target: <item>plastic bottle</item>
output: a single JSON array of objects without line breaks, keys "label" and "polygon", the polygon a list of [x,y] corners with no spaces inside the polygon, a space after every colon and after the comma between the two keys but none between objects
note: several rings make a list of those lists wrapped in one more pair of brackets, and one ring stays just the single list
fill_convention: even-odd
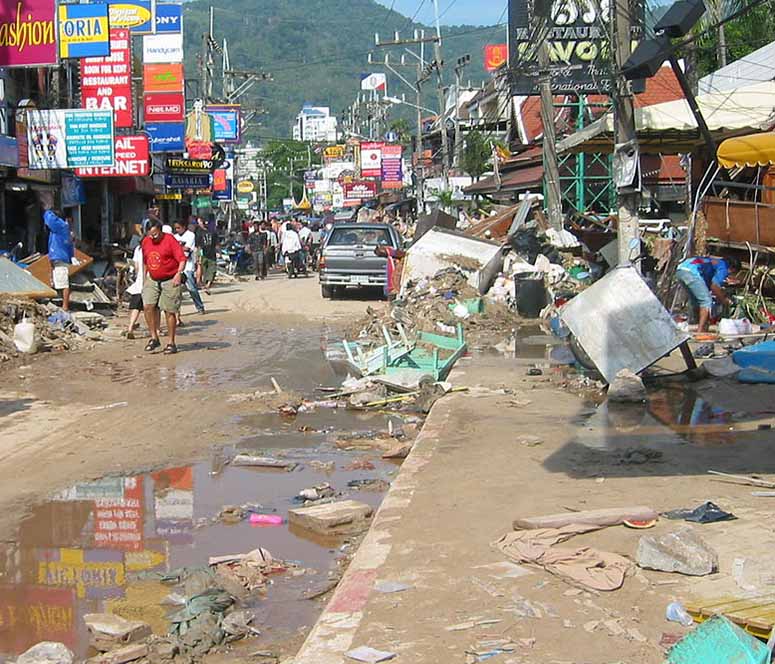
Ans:
[{"label": "plastic bottle", "polygon": [[666,620],[674,622],[678,622],[687,627],[693,625],[693,618],[688,613],[684,607],[680,602],[671,602],[666,609]]},{"label": "plastic bottle", "polygon": [[279,515],[253,513],[250,516],[249,521],[251,525],[264,526],[278,526],[283,524],[283,517]]},{"label": "plastic bottle", "polygon": [[25,317],[22,322],[15,325],[13,337],[14,343],[19,352],[31,354],[37,352],[37,342],[35,338],[35,325]]}]

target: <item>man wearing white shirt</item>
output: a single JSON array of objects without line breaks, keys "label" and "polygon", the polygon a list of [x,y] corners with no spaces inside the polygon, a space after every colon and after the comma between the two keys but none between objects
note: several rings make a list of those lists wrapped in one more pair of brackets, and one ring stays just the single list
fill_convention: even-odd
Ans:
[{"label": "man wearing white shirt", "polygon": [[186,256],[186,263],[184,273],[187,289],[196,308],[200,314],[205,314],[205,309],[196,282],[196,268],[197,264],[196,237],[192,231],[188,230],[186,224],[182,221],[176,221],[174,225],[175,237],[181,245]]}]

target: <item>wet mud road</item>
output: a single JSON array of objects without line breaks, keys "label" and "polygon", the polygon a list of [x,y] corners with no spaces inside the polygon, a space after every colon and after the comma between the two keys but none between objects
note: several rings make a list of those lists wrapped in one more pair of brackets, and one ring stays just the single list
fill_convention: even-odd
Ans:
[{"label": "wet mud road", "polygon": [[[224,505],[244,506],[248,512],[286,516],[301,489],[327,482],[342,496],[377,506],[398,466],[381,460],[379,451],[344,451],[335,446],[341,436],[387,430],[386,416],[339,409],[317,409],[288,420],[276,413],[277,397],[249,396],[272,391],[272,377],[285,389],[313,400],[326,398],[317,388],[341,382],[320,350],[346,318],[308,319],[264,315],[238,307],[199,318],[190,317],[179,344],[182,352],[176,357],[143,354],[143,341],[117,341],[82,352],[37,358],[6,373],[0,405],[0,662],[44,640],[65,642],[80,658],[90,654],[83,614],[105,611],[148,622],[159,635],[168,632],[168,615],[177,608],[164,602],[173,590],[158,578],[175,568],[207,566],[208,557],[266,549],[277,559],[293,563],[289,572],[274,576],[246,602],[261,633],[244,647],[282,653],[300,642],[327,598],[322,594],[339,577],[355,538],[322,538],[286,524],[259,528],[246,519],[231,525],[217,518]],[[232,466],[227,462],[240,452],[292,459],[299,464],[293,472]],[[313,292],[307,285],[301,299]],[[366,480],[383,480],[371,487]]]}]

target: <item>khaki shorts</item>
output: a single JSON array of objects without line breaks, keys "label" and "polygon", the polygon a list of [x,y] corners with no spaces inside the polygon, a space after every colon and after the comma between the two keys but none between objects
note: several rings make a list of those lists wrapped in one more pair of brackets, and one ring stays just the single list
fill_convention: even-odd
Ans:
[{"label": "khaki shorts", "polygon": [[142,294],[142,299],[144,306],[158,306],[160,310],[169,313],[177,313],[180,311],[182,295],[182,286],[173,286],[173,278],[162,282],[156,281],[149,277],[145,277]]},{"label": "khaki shorts", "polygon": [[69,289],[69,266],[66,264],[57,262],[53,265],[52,269],[53,283],[54,289],[58,290]]}]

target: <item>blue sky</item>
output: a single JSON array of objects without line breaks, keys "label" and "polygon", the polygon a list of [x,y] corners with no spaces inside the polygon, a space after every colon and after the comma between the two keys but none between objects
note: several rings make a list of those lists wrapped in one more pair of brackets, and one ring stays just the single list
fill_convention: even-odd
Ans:
[{"label": "blue sky", "polygon": [[[504,10],[507,4],[507,0],[438,0],[441,23],[449,25],[465,24],[476,25],[491,25],[505,19]],[[431,25],[434,21],[434,9],[433,0],[395,0],[394,9],[407,17],[413,17],[417,11],[416,21]],[[393,0],[376,0],[389,8],[393,4]]]}]

